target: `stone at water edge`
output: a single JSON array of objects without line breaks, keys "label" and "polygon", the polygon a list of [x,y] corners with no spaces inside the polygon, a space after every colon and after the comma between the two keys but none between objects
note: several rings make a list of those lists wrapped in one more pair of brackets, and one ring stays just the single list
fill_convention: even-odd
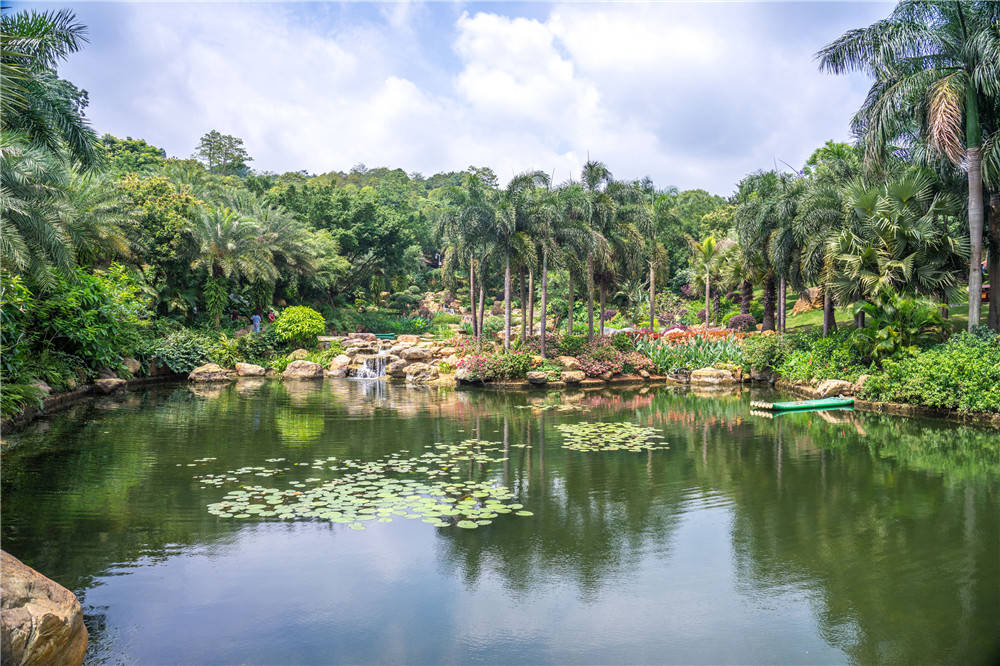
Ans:
[{"label": "stone at water edge", "polygon": [[123,389],[127,383],[126,380],[119,378],[107,378],[95,380],[94,384],[98,392],[104,394],[110,394]]},{"label": "stone at water edge", "polygon": [[39,379],[35,379],[30,382],[30,384],[41,392],[43,397],[47,397],[52,391],[52,388],[45,382]]},{"label": "stone at water edge", "polygon": [[690,376],[690,384],[710,385],[733,384],[737,383],[732,373],[728,370],[713,368],[702,368],[693,371]]},{"label": "stone at water edge", "polygon": [[404,350],[399,354],[402,358],[408,361],[424,361],[429,360],[432,356],[430,350],[422,347],[411,347]]},{"label": "stone at water edge", "polygon": [[584,371],[574,370],[564,370],[561,374],[561,379],[568,384],[578,384],[586,378]]},{"label": "stone at water edge", "polygon": [[309,351],[303,348],[299,348],[289,353],[287,357],[290,361],[298,360],[302,360],[308,357]]},{"label": "stone at water edge", "polygon": [[481,384],[482,380],[472,374],[470,370],[466,368],[459,368],[454,372],[454,377],[457,383],[464,384]]},{"label": "stone at water edge", "polygon": [[395,340],[398,343],[406,343],[415,344],[420,341],[420,336],[413,334],[404,334],[396,336]]},{"label": "stone at water edge", "polygon": [[405,370],[410,364],[407,360],[402,360],[395,361],[388,364],[385,369],[386,374],[393,377],[401,378],[406,376]]},{"label": "stone at water edge", "polygon": [[860,393],[864,386],[867,381],[871,378],[871,374],[861,374],[858,378],[854,385],[854,393]]},{"label": "stone at water edge", "polygon": [[188,376],[189,380],[197,382],[205,382],[228,381],[231,379],[226,370],[214,363],[208,363],[193,370]]},{"label": "stone at water edge", "polygon": [[610,371],[606,371],[599,376],[600,379],[606,382],[610,380],[614,375],[614,373]]},{"label": "stone at water edge", "polygon": [[837,395],[849,396],[854,394],[854,384],[847,381],[836,379],[829,379],[823,381],[816,387],[815,391],[818,397],[824,398]]},{"label": "stone at water edge", "polygon": [[420,362],[418,362],[407,366],[404,371],[407,383],[417,384],[424,383],[437,379],[439,372],[435,366]]},{"label": "stone at water edge", "polygon": [[128,370],[133,377],[137,375],[141,369],[141,363],[137,359],[131,358],[125,358],[122,362]]},{"label": "stone at water edge", "polygon": [[537,385],[546,384],[548,380],[546,372],[540,371],[528,371],[525,376],[528,381],[532,384]]},{"label": "stone at water edge", "polygon": [[559,356],[554,360],[567,370],[578,370],[580,365],[579,361],[577,358],[570,356]]},{"label": "stone at water edge", "polygon": [[344,368],[331,369],[327,371],[327,376],[332,377],[346,377],[348,374],[348,367],[342,367]]},{"label": "stone at water edge", "polygon": [[345,369],[351,364],[351,357],[345,354],[340,354],[332,359],[329,368],[330,371]]},{"label": "stone at water edge", "polygon": [[0,657],[4,664],[55,664],[77,666],[82,663],[88,641],[88,633],[83,621],[83,615],[80,603],[72,592],[24,564],[6,552],[0,550]]},{"label": "stone at water edge", "polygon": [[234,366],[239,377],[260,377],[265,375],[266,370],[261,366],[253,364],[239,362]]},{"label": "stone at water edge", "polygon": [[318,379],[323,377],[323,368],[319,363],[303,360],[297,360],[290,363],[282,374],[282,379]]}]

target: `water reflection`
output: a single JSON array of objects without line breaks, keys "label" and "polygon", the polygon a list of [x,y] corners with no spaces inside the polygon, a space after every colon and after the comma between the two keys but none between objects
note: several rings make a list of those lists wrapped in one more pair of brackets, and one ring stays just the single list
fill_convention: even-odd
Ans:
[{"label": "water reflection", "polygon": [[[770,420],[750,415],[746,391],[714,392],[709,397],[666,389],[523,394],[424,388],[357,380],[288,383],[246,378],[229,386],[153,389],[118,400],[82,405],[20,433],[3,461],[4,548],[84,595],[96,640],[94,658],[183,661],[185,654],[151,636],[202,630],[183,619],[198,615],[162,576],[174,571],[199,588],[215,614],[252,612],[276,624],[284,636],[270,641],[301,661],[571,661],[849,661],[858,663],[977,662],[991,658],[1000,626],[1000,438],[995,431],[851,412],[803,413]],[[223,492],[194,483],[192,459],[216,457],[219,470],[262,464],[268,457],[310,461],[315,456],[363,459],[469,438],[502,442],[507,459],[489,467],[468,464],[462,478],[494,478],[514,489],[533,518],[504,520],[471,532],[403,522],[352,535],[327,523],[248,524],[216,519],[203,509]],[[561,449],[557,422],[626,420],[661,429],[671,449],[640,453],[588,454]],[[208,640],[188,657],[208,660],[267,661],[252,625],[223,631],[232,652]],[[262,595],[260,563],[286,557],[280,576],[286,595]],[[336,646],[307,633],[312,621],[296,609],[308,603],[341,637]],[[329,603],[314,597],[312,587],[330,584],[353,590],[358,578],[369,586]],[[131,618],[150,616],[149,597],[187,610],[162,611],[149,626]],[[139,627],[127,651],[120,636],[124,626]],[[372,618],[362,629],[350,623]]]}]

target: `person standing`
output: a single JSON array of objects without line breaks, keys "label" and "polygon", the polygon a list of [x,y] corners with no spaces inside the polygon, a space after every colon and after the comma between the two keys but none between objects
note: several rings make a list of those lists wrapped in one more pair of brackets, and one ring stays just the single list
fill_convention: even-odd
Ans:
[{"label": "person standing", "polygon": [[259,312],[255,312],[251,317],[252,327],[253,332],[258,333],[261,331],[261,316]]}]

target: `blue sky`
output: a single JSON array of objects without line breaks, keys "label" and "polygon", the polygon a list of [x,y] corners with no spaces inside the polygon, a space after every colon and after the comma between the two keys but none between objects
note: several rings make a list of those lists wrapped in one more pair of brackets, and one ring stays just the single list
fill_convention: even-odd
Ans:
[{"label": "blue sky", "polygon": [[488,164],[504,179],[523,169],[544,169],[561,181],[577,174],[587,156],[605,161],[617,178],[651,176],[660,185],[707,189],[725,196],[746,172],[787,163],[798,166],[823,140],[849,140],[848,122],[868,88],[864,76],[837,77],[819,72],[812,54],[847,29],[866,25],[887,14],[893,4],[835,2],[605,4],[601,3],[97,3],[30,4],[44,9],[70,5],[90,30],[90,45],[61,68],[62,75],[90,92],[89,115],[97,131],[143,138],[177,156],[189,156],[202,134],[212,128],[244,138],[257,170],[318,172],[347,169],[358,163],[430,173]]}]

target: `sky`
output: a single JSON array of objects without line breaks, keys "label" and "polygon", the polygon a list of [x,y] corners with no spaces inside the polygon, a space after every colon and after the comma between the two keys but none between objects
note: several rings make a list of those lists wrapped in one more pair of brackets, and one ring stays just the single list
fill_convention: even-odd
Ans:
[{"label": "sky", "polygon": [[893,4],[869,2],[553,3],[406,2],[394,3],[63,3],[13,4],[46,10],[70,6],[89,30],[90,44],[59,68],[61,75],[89,92],[88,116],[98,132],[144,139],[178,157],[191,157],[200,136],[212,129],[243,138],[257,171],[346,171],[358,163],[427,174],[490,165],[504,181],[517,172],[537,168],[552,174],[557,183],[577,176],[588,157],[605,162],[617,179],[651,176],[657,184],[729,195],[743,175],[758,169],[797,167],[825,140],[850,140],[849,122],[869,87],[864,75],[836,76],[819,72],[814,53],[848,29],[867,25],[889,13]]}]

